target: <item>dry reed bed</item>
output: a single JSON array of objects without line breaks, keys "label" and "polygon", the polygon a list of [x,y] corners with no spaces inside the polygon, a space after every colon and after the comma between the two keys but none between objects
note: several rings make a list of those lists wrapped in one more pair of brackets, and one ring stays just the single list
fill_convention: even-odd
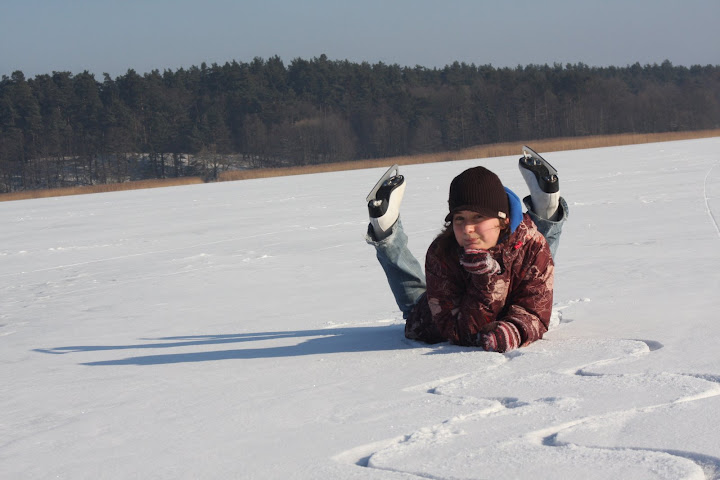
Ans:
[{"label": "dry reed bed", "polygon": [[720,129],[686,132],[675,132],[644,134],[626,134],[580,137],[573,137],[511,142],[477,146],[457,151],[376,159],[292,167],[228,171],[220,174],[217,181],[229,181],[295,175],[383,167],[395,164],[402,165],[419,164],[480,158],[488,158],[520,154],[522,145],[528,145],[540,153],[547,152],[573,150],[681,140],[704,138],[720,136]]},{"label": "dry reed bed", "polygon": [[159,179],[145,180],[119,183],[96,185],[25,191],[0,194],[0,201],[24,200],[26,199],[41,198],[98,193],[154,188],[188,185],[195,184],[204,183],[201,177],[181,177],[183,178]]},{"label": "dry reed bed", "polygon": [[[599,136],[574,137],[512,142],[476,146],[458,151],[345,162],[281,168],[226,171],[220,174],[217,181],[231,181],[360,169],[386,167],[393,164],[406,165],[506,156],[521,154],[521,145],[528,145],[541,153],[547,152],[583,149],[715,137],[720,136],[720,129],[686,132],[673,132],[646,134],[623,134]],[[0,202],[5,201],[107,192],[197,184],[204,181],[199,177],[184,177],[180,178],[146,180],[122,183],[28,191],[0,194]]]}]

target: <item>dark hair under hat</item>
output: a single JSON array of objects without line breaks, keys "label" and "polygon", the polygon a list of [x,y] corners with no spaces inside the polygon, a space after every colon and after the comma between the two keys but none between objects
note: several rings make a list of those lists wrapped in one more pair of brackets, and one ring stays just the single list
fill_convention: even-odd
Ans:
[{"label": "dark hair under hat", "polygon": [[509,210],[507,194],[499,178],[493,172],[481,166],[477,166],[466,170],[452,180],[450,187],[449,196],[449,212],[444,221],[451,221],[454,213],[464,210],[474,211],[490,218],[507,218]]}]

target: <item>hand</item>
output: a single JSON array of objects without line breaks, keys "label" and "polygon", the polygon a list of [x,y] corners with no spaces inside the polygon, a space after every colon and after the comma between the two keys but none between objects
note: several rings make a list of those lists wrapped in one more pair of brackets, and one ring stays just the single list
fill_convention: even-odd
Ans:
[{"label": "hand", "polygon": [[487,250],[475,249],[469,249],[464,251],[464,253],[460,255],[460,263],[466,271],[475,274],[487,274],[487,275],[499,273],[501,270],[501,266],[492,256]]},{"label": "hand", "polygon": [[481,328],[478,334],[478,344],[486,351],[502,353],[513,350],[519,347],[521,343],[521,338],[519,330],[512,323],[503,321],[489,322]]}]

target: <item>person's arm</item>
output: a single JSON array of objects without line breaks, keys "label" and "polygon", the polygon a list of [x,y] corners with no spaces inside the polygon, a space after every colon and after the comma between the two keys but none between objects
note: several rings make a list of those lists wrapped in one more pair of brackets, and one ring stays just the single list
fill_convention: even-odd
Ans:
[{"label": "person's arm", "polygon": [[541,339],[548,330],[552,308],[553,296],[554,266],[549,249],[545,241],[539,241],[531,246],[524,257],[521,271],[522,277],[520,281],[509,294],[503,316],[496,321],[483,327],[478,338],[478,344],[486,350],[501,352],[509,351]]},{"label": "person's arm", "polygon": [[487,257],[477,258],[470,270],[475,270],[476,274],[468,274],[466,268],[459,263],[448,264],[441,258],[434,254],[431,246],[426,259],[426,270],[428,303],[433,320],[444,338],[455,344],[476,347],[478,334],[483,326],[494,320],[492,311],[489,307],[488,289],[491,275],[478,273],[479,269],[484,270],[488,268],[494,271],[500,268],[493,259],[489,267],[479,265],[483,261],[487,262]]}]

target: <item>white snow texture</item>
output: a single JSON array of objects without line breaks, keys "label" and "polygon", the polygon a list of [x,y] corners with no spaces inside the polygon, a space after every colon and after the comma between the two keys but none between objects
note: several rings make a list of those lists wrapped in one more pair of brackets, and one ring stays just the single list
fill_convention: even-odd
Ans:
[{"label": "white snow texture", "polygon": [[[559,170],[562,193],[572,209],[556,258],[555,325],[542,341],[505,355],[444,344],[432,346],[405,340],[402,320],[373,251],[363,240],[367,225],[365,195],[385,169],[377,169],[1,203],[0,214],[0,478],[5,479],[291,479],[720,479],[720,325],[718,321],[720,281],[720,138],[541,154]],[[464,169],[481,164],[491,169],[521,197],[528,192],[517,167],[516,156],[401,167],[408,184],[400,213],[413,251],[420,258],[443,224],[450,180]]]}]

